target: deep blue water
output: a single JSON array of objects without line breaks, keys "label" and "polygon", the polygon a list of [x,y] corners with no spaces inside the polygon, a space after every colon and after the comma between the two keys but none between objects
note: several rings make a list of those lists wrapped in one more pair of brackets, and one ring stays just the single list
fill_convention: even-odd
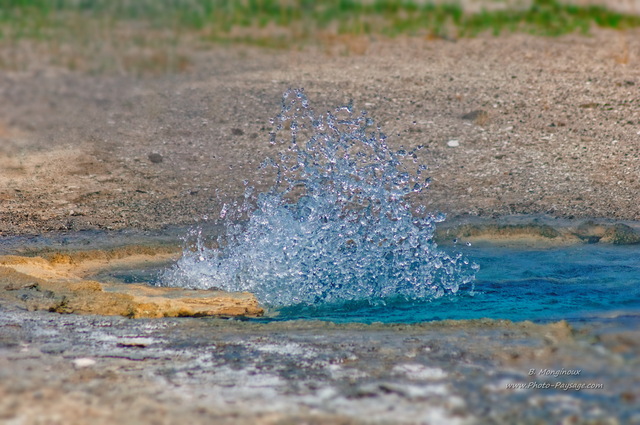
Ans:
[{"label": "deep blue water", "polygon": [[304,319],[317,319],[338,322],[365,322],[410,323],[450,319],[478,319],[482,318],[542,321],[562,320],[579,321],[599,320],[614,316],[640,316],[640,245],[630,246],[597,245],[593,244],[559,248],[525,249],[485,246],[464,248],[464,254],[480,266],[473,289],[468,284],[457,294],[423,302],[412,302],[394,298],[374,305],[368,302],[356,302],[329,305],[288,307],[280,309],[275,320]]}]

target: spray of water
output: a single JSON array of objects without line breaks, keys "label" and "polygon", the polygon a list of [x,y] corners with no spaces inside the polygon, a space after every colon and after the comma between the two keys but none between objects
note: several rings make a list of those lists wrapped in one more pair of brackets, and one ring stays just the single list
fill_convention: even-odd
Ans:
[{"label": "spray of water", "polygon": [[477,267],[459,254],[448,254],[438,248],[433,240],[436,223],[444,220],[444,216],[430,214],[419,208],[413,208],[408,199],[412,193],[424,191],[430,182],[423,174],[426,167],[418,165],[410,172],[406,165],[416,163],[418,149],[392,151],[386,143],[386,139],[365,112],[354,114],[350,105],[325,114],[315,114],[302,90],[290,90],[284,93],[281,113],[273,121],[275,130],[271,135],[271,143],[283,149],[278,158],[265,161],[261,168],[275,171],[276,182],[269,191],[255,195],[253,188],[247,187],[244,204],[232,206],[224,205],[220,214],[225,230],[212,244],[206,244],[200,234],[175,266],[164,274],[161,284],[202,289],[215,287],[230,291],[251,291],[264,304],[270,306],[329,303],[356,300],[379,302],[392,298],[428,300],[456,291],[473,280]]}]

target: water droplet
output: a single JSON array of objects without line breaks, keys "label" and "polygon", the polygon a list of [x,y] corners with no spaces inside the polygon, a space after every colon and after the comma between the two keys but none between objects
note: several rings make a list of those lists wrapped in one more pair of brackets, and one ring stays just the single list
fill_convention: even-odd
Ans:
[{"label": "water droplet", "polygon": [[282,110],[277,120],[291,124],[288,130],[281,124],[270,136],[270,143],[285,147],[276,157],[261,162],[260,169],[277,171],[276,183],[266,191],[252,197],[253,189],[245,180],[245,195],[243,203],[223,204],[220,215],[226,230],[215,238],[215,248],[207,247],[200,233],[194,248],[186,249],[177,266],[165,273],[164,284],[203,289],[215,286],[231,291],[250,291],[268,306],[281,306],[302,303],[308,304],[363,299],[381,304],[386,297],[401,297],[409,299],[430,299],[459,291],[460,286],[473,280],[475,268],[458,255],[448,255],[439,249],[433,240],[435,224],[446,219],[444,214],[429,215],[423,206],[413,208],[406,196],[413,191],[423,191],[431,180],[416,176],[427,168],[421,164],[411,171],[406,163],[416,159],[403,148],[393,152],[386,142],[386,137],[380,128],[369,134],[364,130],[375,122],[363,113],[355,115],[352,103],[331,113],[316,115],[308,106],[308,100],[301,90],[289,90],[283,97]]}]

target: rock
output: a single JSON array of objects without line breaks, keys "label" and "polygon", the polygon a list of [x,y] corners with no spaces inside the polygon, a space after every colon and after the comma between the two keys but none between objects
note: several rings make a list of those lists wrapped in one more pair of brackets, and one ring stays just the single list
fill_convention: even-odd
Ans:
[{"label": "rock", "polygon": [[599,242],[604,235],[607,229],[605,225],[598,224],[590,220],[585,222],[581,224],[575,229],[574,234],[581,240],[587,243],[595,243]]},{"label": "rock", "polygon": [[459,141],[457,140],[450,140],[447,142],[447,146],[452,147],[458,147],[459,145]]},{"label": "rock", "polygon": [[477,125],[482,126],[489,122],[489,115],[486,111],[480,110],[475,110],[461,116],[462,119],[472,121]]},{"label": "rock", "polygon": [[589,244],[600,243],[625,245],[640,243],[640,232],[632,227],[622,223],[606,223],[589,220],[581,223],[577,226],[555,225],[539,222],[512,224],[505,224],[493,222],[458,224],[454,226],[436,228],[436,237],[439,242],[449,241],[455,239],[461,239],[473,242],[506,243],[511,244],[541,244],[564,245],[578,243],[585,243]]},{"label": "rock", "polygon": [[[263,312],[254,296],[248,292],[238,293],[229,293],[224,291],[194,290],[178,288],[154,287],[143,285],[102,284],[103,290],[108,294],[131,297],[132,302],[129,306],[130,310],[124,315],[131,317],[184,317],[191,316],[195,317],[202,316],[249,316],[254,317],[261,316]],[[93,306],[88,306],[87,311]]]},{"label": "rock", "polygon": [[231,131],[232,135],[237,136],[239,136],[244,135],[244,131],[242,129],[238,128],[232,128]]},{"label": "rock", "polygon": [[161,154],[157,153],[152,153],[148,155],[148,159],[153,163],[155,164],[162,163],[163,161],[163,157]]},{"label": "rock", "polygon": [[537,240],[535,239],[549,240],[560,239],[561,233],[549,225],[533,224],[502,225],[500,224],[473,224],[463,225],[451,232],[450,231],[448,236],[453,236],[460,238],[491,241],[490,240],[500,241],[498,240]]},{"label": "rock", "polygon": [[621,223],[607,224],[596,223],[592,221],[587,221],[578,226],[575,230],[575,235],[587,243],[595,243],[600,242],[623,245],[640,243],[640,233],[629,226]]},{"label": "rock", "polygon": [[[80,260],[81,255],[74,256],[54,255],[51,260],[37,257],[32,258],[13,256],[0,257],[0,299],[23,307],[31,311],[40,310],[62,313],[109,315],[118,315],[133,318],[146,318],[200,316],[243,316],[256,317],[264,314],[254,295],[247,293],[230,293],[221,291],[190,290],[178,288],[162,288],[139,284],[104,283],[84,279],[75,273],[86,272],[87,262],[94,262],[95,255],[89,256],[87,261]],[[114,260],[100,262],[100,268],[113,267]]]},{"label": "rock", "polygon": [[617,223],[607,228],[603,235],[601,240],[608,243],[624,245],[631,244],[636,244],[640,243],[640,233],[635,230],[629,226],[621,223]]}]

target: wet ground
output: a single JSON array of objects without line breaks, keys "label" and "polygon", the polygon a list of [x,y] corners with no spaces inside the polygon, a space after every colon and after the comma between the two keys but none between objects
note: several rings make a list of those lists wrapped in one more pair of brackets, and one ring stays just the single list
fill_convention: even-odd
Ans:
[{"label": "wet ground", "polygon": [[152,320],[34,313],[1,308],[0,313],[0,418],[7,423],[159,423],[176,423],[188,418],[189,423],[428,423],[468,424],[559,423],[618,424],[640,423],[638,382],[640,378],[638,317],[617,317],[584,325],[561,322],[544,325],[498,321],[450,321],[408,325],[340,325],[324,322],[299,321],[274,323],[213,319],[162,319]]}]

